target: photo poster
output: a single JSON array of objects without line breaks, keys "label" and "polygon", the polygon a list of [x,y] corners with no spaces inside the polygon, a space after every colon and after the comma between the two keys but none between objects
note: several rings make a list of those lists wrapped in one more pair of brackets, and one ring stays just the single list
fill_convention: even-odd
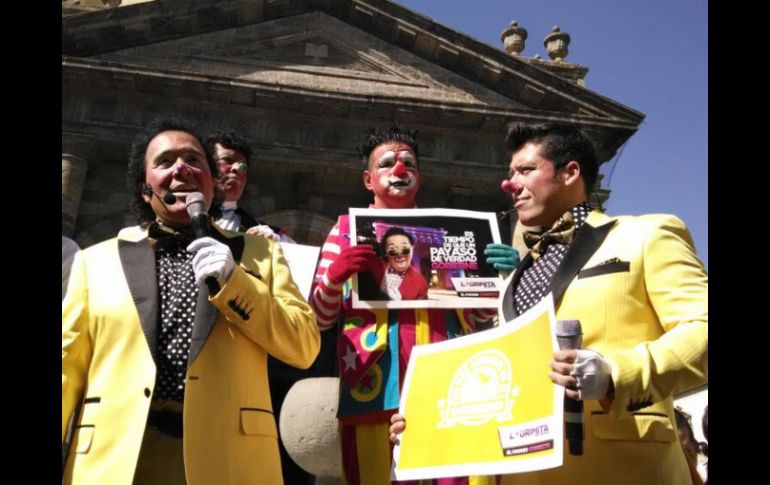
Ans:
[{"label": "photo poster", "polygon": [[[485,262],[484,250],[488,243],[501,243],[496,217],[494,213],[446,209],[362,209],[350,208],[350,231],[351,245],[372,244],[380,257],[377,266],[370,271],[354,274],[352,288],[353,308],[497,308],[497,301],[503,281],[492,267]],[[402,237],[388,237],[388,242],[382,239],[391,228],[399,228],[411,236],[413,244]],[[395,283],[387,275],[389,269],[402,275],[400,283]],[[411,258],[409,268],[403,271],[404,257]],[[410,245],[409,254],[403,254]],[[390,253],[385,243],[391,247]]]},{"label": "photo poster", "polygon": [[281,242],[280,244],[285,258],[289,267],[292,278],[305,299],[309,301],[311,288],[315,272],[316,266],[321,247],[316,246],[312,246],[293,243]]},{"label": "photo poster", "polygon": [[399,437],[393,451],[392,480],[420,480],[429,478],[520,473],[557,467],[563,464],[563,416],[564,388],[553,383],[548,377],[550,360],[558,346],[555,335],[556,321],[552,297],[550,293],[531,309],[515,319],[489,330],[441,342],[414,347],[406,371],[399,409],[406,421],[406,427]]}]

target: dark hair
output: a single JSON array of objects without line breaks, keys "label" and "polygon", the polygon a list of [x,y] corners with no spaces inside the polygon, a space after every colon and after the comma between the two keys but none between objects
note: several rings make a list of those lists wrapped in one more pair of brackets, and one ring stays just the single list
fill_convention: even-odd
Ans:
[{"label": "dark hair", "polygon": [[690,422],[691,418],[689,414],[674,406],[675,417],[677,429],[681,432],[684,432],[684,436],[680,435],[680,441],[684,451],[688,455],[693,454],[695,458],[700,451],[700,444],[696,439]]},{"label": "dark hair", "polygon": [[406,236],[412,246],[414,245],[414,240],[412,235],[411,235],[402,228],[401,227],[393,226],[388,229],[382,237],[381,242],[383,253],[387,253],[386,242],[390,236],[397,235]]},{"label": "dark hair", "polygon": [[388,142],[398,142],[406,144],[412,149],[419,165],[419,156],[418,147],[416,140],[417,130],[413,130],[405,128],[399,128],[395,123],[386,131],[381,131],[375,128],[372,128],[364,144],[357,149],[362,158],[362,162],[367,169],[369,165],[369,156],[378,146]]},{"label": "dark hair", "polygon": [[677,429],[684,429],[689,436],[694,439],[694,433],[692,429],[691,425],[689,421],[689,415],[688,415],[679,409],[675,407],[674,409],[676,421]]},{"label": "dark hair", "polygon": [[706,405],[704,411],[704,413],[702,419],[702,429],[704,437],[708,440],[708,405]]},{"label": "dark hair", "polygon": [[552,161],[556,170],[574,159],[579,164],[582,176],[585,183],[586,197],[590,194],[594,187],[598,174],[598,163],[593,142],[581,129],[573,125],[553,123],[532,123],[514,122],[509,124],[505,140],[506,148],[514,153],[530,142],[539,145],[542,156]]},{"label": "dark hair", "polygon": [[146,177],[145,158],[148,145],[160,133],[168,131],[181,131],[190,134],[201,144],[213,177],[216,172],[216,166],[210,153],[203,144],[203,139],[190,120],[177,116],[166,116],[156,118],[137,134],[131,146],[127,176],[127,183],[130,193],[130,204],[131,210],[138,220],[143,226],[155,220],[156,216],[150,204],[143,199]]},{"label": "dark hair", "polygon": [[208,135],[205,141],[206,149],[209,153],[215,154],[215,144],[218,143],[224,147],[235,151],[243,155],[247,164],[250,164],[251,158],[253,153],[251,148],[243,137],[231,131],[214,131]]}]

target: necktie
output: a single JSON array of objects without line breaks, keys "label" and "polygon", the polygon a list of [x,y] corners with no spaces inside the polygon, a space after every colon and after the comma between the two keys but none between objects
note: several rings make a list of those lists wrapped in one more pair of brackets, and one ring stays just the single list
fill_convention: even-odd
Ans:
[{"label": "necktie", "polygon": [[534,260],[538,260],[549,244],[553,243],[570,244],[574,238],[575,224],[574,217],[571,212],[567,212],[559,218],[552,228],[544,232],[526,231],[523,235],[524,242],[530,250]]}]

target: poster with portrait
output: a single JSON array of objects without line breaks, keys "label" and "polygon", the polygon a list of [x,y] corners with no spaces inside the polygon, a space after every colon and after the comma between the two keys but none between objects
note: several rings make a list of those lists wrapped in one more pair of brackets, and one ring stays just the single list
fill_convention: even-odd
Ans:
[{"label": "poster with portrait", "polygon": [[441,342],[414,347],[405,376],[399,409],[406,421],[406,427],[399,437],[393,451],[394,463],[391,480],[417,480],[440,477],[507,474],[533,471],[561,466],[563,462],[563,416],[564,388],[553,383],[548,377],[548,364],[558,346],[555,335],[555,314],[551,294],[514,320],[489,330]]},{"label": "poster with portrait", "polygon": [[487,264],[483,253],[487,244],[501,242],[495,214],[491,213],[448,209],[352,209],[350,211],[350,229],[351,245],[368,244],[373,246],[379,257],[370,270],[354,274],[352,288],[353,308],[496,308],[502,280],[494,269]]}]

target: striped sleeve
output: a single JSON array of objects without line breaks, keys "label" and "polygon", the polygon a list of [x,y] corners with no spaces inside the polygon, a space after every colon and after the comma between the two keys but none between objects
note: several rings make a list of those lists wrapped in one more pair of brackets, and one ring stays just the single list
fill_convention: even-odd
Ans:
[{"label": "striped sleeve", "polygon": [[318,326],[320,330],[326,330],[332,327],[336,321],[340,311],[342,296],[342,285],[337,285],[328,281],[326,273],[328,268],[340,254],[339,236],[339,222],[332,229],[322,247],[319,261],[317,266],[310,300],[310,304],[315,312]]}]

